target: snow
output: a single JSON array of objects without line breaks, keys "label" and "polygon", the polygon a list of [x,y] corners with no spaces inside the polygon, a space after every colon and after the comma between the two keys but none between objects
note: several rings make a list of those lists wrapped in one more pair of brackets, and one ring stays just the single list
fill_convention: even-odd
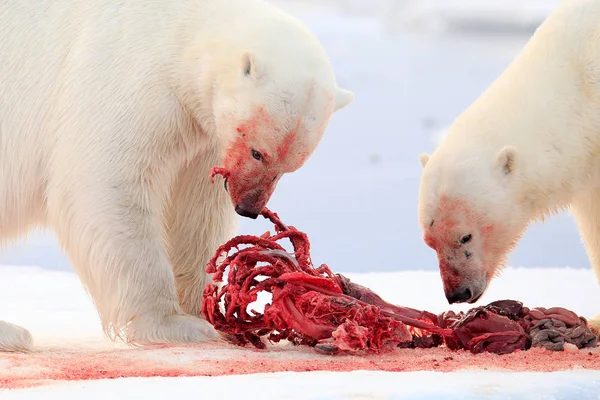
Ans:
[{"label": "snow", "polygon": [[414,399],[425,400],[454,399],[469,400],[492,399],[534,400],[565,399],[597,399],[600,388],[600,374],[596,371],[566,371],[551,373],[505,373],[472,371],[451,373],[427,372],[400,373],[358,371],[342,373],[322,372],[260,374],[223,377],[159,378],[69,383],[54,387],[50,390],[39,388],[4,393],[0,393],[3,400],[37,399],[48,400],[71,398],[99,399],[154,399],[195,397],[251,400],[278,399],[344,400],[349,399]]},{"label": "snow", "polygon": [[[532,32],[559,0],[370,0],[281,0],[273,1],[303,20],[323,42],[336,68],[339,84],[356,92],[356,102],[335,116],[319,148],[302,169],[283,178],[269,205],[287,222],[310,234],[315,263],[326,262],[331,268],[373,289],[389,302],[431,311],[464,310],[469,306],[449,306],[443,296],[435,254],[423,244],[416,216],[417,195],[420,172],[418,153],[431,150],[441,141],[451,121],[497,77],[523,46]],[[355,399],[377,398],[396,399],[501,399],[576,399],[599,398],[600,371],[576,369],[549,373],[467,370],[452,372],[389,372],[360,370],[348,372],[287,372],[209,377],[139,378],[70,382],[0,392],[0,399],[127,398],[153,398],[201,396],[208,398]],[[126,345],[109,343],[102,334],[97,313],[50,232],[39,232],[0,252],[0,318],[29,328],[41,350],[72,348],[81,351],[127,351]],[[509,268],[494,281],[480,303],[506,298],[519,299],[529,306],[563,306],[589,318],[600,312],[600,290],[570,215],[564,213],[531,227],[508,261],[520,268]],[[183,350],[178,356],[157,352],[144,353],[176,367],[200,353]],[[242,220],[239,232],[260,233],[269,228],[265,222]],[[206,358],[230,358],[245,351],[240,349],[205,353]],[[0,376],[10,370],[9,358],[0,354]],[[308,352],[296,352],[292,357],[314,357]]]}]

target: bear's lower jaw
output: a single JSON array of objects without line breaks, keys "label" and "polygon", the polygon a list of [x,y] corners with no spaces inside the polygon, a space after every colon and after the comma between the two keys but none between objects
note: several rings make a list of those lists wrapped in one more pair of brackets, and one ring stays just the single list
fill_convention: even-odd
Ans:
[{"label": "bear's lower jaw", "polygon": [[467,301],[468,304],[472,304],[477,302],[482,296],[484,292],[482,290],[482,292],[473,297]]},{"label": "bear's lower jaw", "polygon": [[257,213],[254,213],[246,210],[242,208],[238,205],[236,205],[235,208],[235,212],[239,215],[243,217],[245,217],[253,219],[257,219],[258,215]]}]

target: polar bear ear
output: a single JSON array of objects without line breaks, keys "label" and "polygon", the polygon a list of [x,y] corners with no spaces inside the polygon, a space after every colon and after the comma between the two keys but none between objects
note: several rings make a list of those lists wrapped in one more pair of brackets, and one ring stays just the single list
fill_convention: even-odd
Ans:
[{"label": "polar bear ear", "polygon": [[261,76],[259,68],[257,64],[256,59],[253,53],[249,52],[245,52],[242,56],[241,62],[241,66],[244,76],[250,77],[253,79],[258,80]]},{"label": "polar bear ear", "polygon": [[429,159],[430,155],[426,153],[423,153],[419,154],[419,160],[422,166],[422,168],[426,168],[425,167]]},{"label": "polar bear ear", "polygon": [[517,153],[516,149],[510,146],[506,146],[500,151],[497,156],[497,165],[501,168],[502,172],[506,175],[512,174],[516,168],[516,163]]},{"label": "polar bear ear", "polygon": [[335,99],[334,112],[339,110],[345,107],[350,104],[353,100],[355,96],[352,92],[342,88],[337,87],[339,88],[336,88]]}]

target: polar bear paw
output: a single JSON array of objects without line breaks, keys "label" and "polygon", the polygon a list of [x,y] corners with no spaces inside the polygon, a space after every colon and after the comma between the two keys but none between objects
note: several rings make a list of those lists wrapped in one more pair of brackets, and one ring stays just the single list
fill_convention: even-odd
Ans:
[{"label": "polar bear paw", "polygon": [[0,321],[0,351],[7,352],[30,352],[33,348],[33,338],[29,331],[19,326],[8,323],[9,322]]},{"label": "polar bear paw", "polygon": [[594,317],[588,320],[588,324],[590,328],[590,329],[596,336],[600,336],[600,314],[599,314]]},{"label": "polar bear paw", "polygon": [[216,339],[220,337],[216,330],[205,320],[191,315],[181,314],[175,314],[161,317],[155,315],[136,317],[127,330],[127,340],[130,344],[141,345],[171,344],[182,343],[198,343]]}]

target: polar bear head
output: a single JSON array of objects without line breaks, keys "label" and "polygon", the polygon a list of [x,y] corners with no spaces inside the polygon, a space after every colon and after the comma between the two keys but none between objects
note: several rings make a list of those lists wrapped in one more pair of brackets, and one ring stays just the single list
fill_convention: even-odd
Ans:
[{"label": "polar bear head", "polygon": [[451,304],[463,302],[474,303],[483,295],[489,283],[504,264],[508,253],[518,241],[527,224],[528,213],[522,190],[517,151],[512,147],[505,147],[498,151],[491,150],[481,146],[474,148],[461,137],[461,143],[451,143],[455,138],[449,138],[430,156],[423,154],[419,157],[423,168],[420,187],[418,212],[425,243],[436,251],[446,297]]},{"label": "polar bear head", "polygon": [[226,179],[225,184],[237,213],[245,217],[256,218],[265,206],[283,174],[295,171],[303,165],[318,145],[333,113],[349,104],[354,99],[352,93],[337,86],[332,68],[324,50],[313,36],[298,25],[275,20],[264,23],[265,29],[256,28],[246,36],[245,47],[239,46],[239,51],[226,52],[227,67],[219,67],[214,85],[213,104],[216,130],[223,141],[223,161],[221,169]]}]

